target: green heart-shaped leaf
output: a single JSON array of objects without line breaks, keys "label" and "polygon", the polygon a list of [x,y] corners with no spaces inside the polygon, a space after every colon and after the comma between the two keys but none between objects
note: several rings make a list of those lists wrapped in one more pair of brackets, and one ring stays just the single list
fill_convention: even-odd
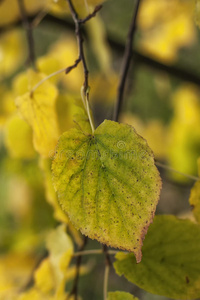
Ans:
[{"label": "green heart-shaped leaf", "polygon": [[151,150],[144,139],[136,133],[133,127],[127,125],[105,120],[95,131],[93,135],[87,135],[77,129],[72,129],[61,136],[57,148],[55,157],[52,165],[54,186],[58,194],[58,198],[63,210],[67,213],[73,224],[84,234],[105,244],[122,249],[134,252],[138,263],[141,259],[141,252],[142,242],[149,226],[152,221],[158,200],[160,191],[161,182],[158,171],[154,164],[153,154]]},{"label": "green heart-shaped leaf", "polygon": [[154,294],[160,295],[175,299],[196,299],[200,297],[200,226],[188,220],[180,220],[173,216],[156,216],[153,223],[150,227],[144,242],[143,251],[143,258],[141,263],[137,264],[133,254],[118,253],[116,256],[117,260],[114,264],[115,269],[118,275],[124,275],[127,279],[145,290]]}]

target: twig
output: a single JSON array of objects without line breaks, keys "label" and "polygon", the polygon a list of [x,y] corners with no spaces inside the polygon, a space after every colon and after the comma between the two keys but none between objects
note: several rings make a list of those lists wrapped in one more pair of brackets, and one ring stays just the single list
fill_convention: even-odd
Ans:
[{"label": "twig", "polygon": [[99,254],[103,254],[103,253],[102,249],[92,249],[94,250],[79,251],[74,253],[73,256],[74,257],[76,257],[80,255],[84,256],[84,255]]},{"label": "twig", "polygon": [[32,28],[36,28],[40,23],[46,16],[48,13],[49,9],[45,8],[43,9],[37,14],[33,20],[32,19],[31,26]]},{"label": "twig", "polygon": [[76,68],[79,63],[81,62],[81,58],[79,57],[80,58],[76,59],[75,63],[71,66],[67,67],[65,71],[65,74],[68,74],[72,69]]},{"label": "twig", "polygon": [[174,172],[188,178],[193,180],[195,181],[199,181],[200,179],[200,177],[195,176],[184,173],[181,172],[171,167],[156,161],[157,162],[155,162],[157,166],[170,171],[173,172]]},{"label": "twig", "polygon": [[109,264],[107,265],[112,266],[112,263],[109,255],[109,251],[106,245],[103,245],[103,253],[105,254],[106,264]]},{"label": "twig", "polygon": [[24,3],[24,0],[18,0],[18,4],[22,20],[24,28],[25,28],[27,37],[28,47],[29,49],[28,64],[32,65],[32,66],[35,70],[35,59],[34,44],[33,33],[31,24],[29,23],[29,19],[28,19]]},{"label": "twig", "polygon": [[61,69],[50,74],[37,83],[32,89],[30,93],[31,98],[34,92],[39,86],[52,77],[53,77],[61,73],[65,72],[65,74],[68,74],[72,69],[76,68],[78,64],[79,64],[81,60],[79,59],[77,59],[74,64],[66,68]]},{"label": "twig", "polygon": [[40,265],[48,256],[49,255],[47,250],[46,250],[39,256],[38,256],[37,260],[30,276],[30,277],[24,286],[20,288],[19,292],[22,293],[24,292],[33,286],[34,282],[34,274],[37,269]]},{"label": "twig", "polygon": [[67,0],[73,20],[74,20],[75,27],[75,31],[77,38],[78,47],[79,51],[78,59],[80,59],[82,63],[84,71],[84,89],[85,95],[86,95],[88,87],[88,76],[89,72],[87,66],[84,52],[83,45],[84,40],[81,31],[81,24],[77,13],[71,0]]},{"label": "twig", "polygon": [[[66,298],[69,299],[70,297],[70,296],[74,295],[74,300],[78,300],[78,285],[80,272],[80,268],[82,259],[82,254],[81,254],[77,256],[76,267],[76,273],[72,288],[70,293],[68,297]],[[87,243],[88,239],[85,235],[83,243],[79,250],[81,251],[79,252],[83,251]]]},{"label": "twig", "polygon": [[112,263],[109,255],[107,246],[105,245],[103,245],[103,251],[105,255],[105,265],[104,282],[104,289],[103,287],[104,300],[107,300],[108,284],[109,272],[110,268],[112,265]]},{"label": "twig", "polygon": [[83,88],[81,92],[82,99],[85,106],[86,111],[88,115],[89,120],[91,127],[92,133],[94,133],[95,128],[92,119],[89,106],[89,86],[88,81],[89,73],[86,61],[85,56],[83,45],[84,40],[82,34],[81,29],[81,25],[95,16],[97,12],[101,9],[102,6],[100,5],[95,8],[93,13],[88,15],[85,19],[79,19],[78,14],[76,11],[72,2],[72,0],[67,0],[70,10],[75,26],[75,32],[77,37],[78,49],[79,53],[78,58],[74,65],[75,66],[77,61],[78,62],[82,62],[84,73],[84,79]]},{"label": "twig", "polygon": [[[145,65],[151,67],[156,70],[165,72],[170,75],[180,80],[190,82],[199,86],[200,82],[200,76],[192,70],[190,66],[181,67],[173,64],[167,65],[161,62],[156,60],[156,58],[150,57],[143,54],[139,51],[132,49],[132,55],[134,56],[134,60],[137,65]],[[52,15],[47,14],[43,22],[49,22],[58,25],[62,27],[66,27],[71,30],[74,29],[73,24],[70,20],[58,18]],[[107,37],[108,42],[113,49],[121,54],[124,50],[124,46],[122,42],[118,41],[115,38]],[[8,31],[21,24],[22,23],[20,20],[6,26],[0,26],[0,33]],[[35,15],[29,16],[28,21],[31,22],[35,19]],[[87,38],[87,33],[85,32],[83,27],[83,32]]]},{"label": "twig", "polygon": [[[104,253],[103,249],[93,249],[89,250],[76,252],[73,254],[73,257],[76,257],[80,255],[84,256],[87,255],[94,255],[98,254],[96,255],[102,254]],[[106,252],[110,255],[115,255],[122,252],[122,251],[113,250],[109,250]],[[123,251],[124,254],[128,254],[130,252],[127,252]]]},{"label": "twig", "polygon": [[140,0],[136,0],[136,5],[134,9],[134,12],[131,24],[130,25],[129,31],[128,35],[125,49],[123,62],[122,67],[122,71],[121,78],[118,89],[117,102],[115,107],[113,119],[116,121],[118,120],[119,113],[122,105],[124,92],[125,86],[126,81],[132,57],[132,49],[134,34],[136,30],[136,26],[138,13],[139,10]]},{"label": "twig", "polygon": [[[196,73],[196,75],[190,66],[180,67],[181,66],[171,65],[167,65],[161,62],[156,60],[156,58],[150,57],[141,53],[141,52],[134,49],[132,51],[132,55],[134,56],[134,60],[137,65],[144,65],[149,66],[159,71],[163,71],[167,73],[172,76],[176,77],[178,79],[190,82],[195,84],[199,86],[200,84],[200,75]],[[57,18],[55,16],[51,15],[47,15],[45,19],[46,21],[54,23],[63,27],[68,27],[69,29],[73,29],[72,23],[69,20]],[[109,44],[114,50],[119,52],[121,54],[124,50],[124,44],[118,40],[109,36],[107,38]],[[87,38],[87,33],[85,32],[83,27],[83,31]]]},{"label": "twig", "polygon": [[102,5],[97,5],[92,13],[87,16],[87,17],[83,19],[79,19],[79,23],[82,24],[86,23],[88,21],[92,18],[96,16],[96,15],[100,10],[102,7]]}]

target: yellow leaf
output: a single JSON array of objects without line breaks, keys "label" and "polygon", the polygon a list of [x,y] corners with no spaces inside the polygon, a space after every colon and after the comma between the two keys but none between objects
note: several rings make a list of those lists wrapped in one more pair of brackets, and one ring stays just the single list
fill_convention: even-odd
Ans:
[{"label": "yellow leaf", "polygon": [[[8,293],[14,294],[21,288],[25,286],[27,282],[28,278],[30,278],[31,274],[36,262],[35,261],[32,256],[25,254],[27,253],[10,252],[10,253],[3,255],[0,256],[0,299],[4,300],[5,299],[10,299],[5,297],[10,294]],[[4,294],[5,298],[2,298]]]},{"label": "yellow leaf", "polygon": [[188,1],[176,0],[172,1],[164,0],[147,0],[142,2],[138,22],[141,29],[141,38],[140,42],[141,50],[148,53],[153,56],[155,56],[159,59],[169,63],[173,62],[177,57],[178,50],[183,47],[190,45],[194,42],[196,37],[196,33],[193,20],[194,0]]},{"label": "yellow leaf", "polygon": [[[26,51],[24,37],[21,31],[19,30],[12,30],[1,34],[0,41],[0,80],[14,73],[24,60],[26,56]],[[6,2],[10,2],[8,1],[3,1],[2,3]],[[1,11],[1,3],[0,5],[0,13]],[[11,10],[9,9],[9,11],[13,11]]]},{"label": "yellow leaf", "polygon": [[[187,174],[196,175],[197,173],[197,167],[196,162],[200,152],[200,121],[199,117],[200,113],[199,92],[194,86],[186,85],[179,88],[173,96],[174,114],[169,127],[168,134],[168,145],[166,153],[170,166],[179,171]],[[180,181],[189,180],[178,174],[174,173],[170,175],[175,179]]]},{"label": "yellow leaf", "polygon": [[52,297],[45,295],[39,291],[35,288],[33,288],[28,291],[21,294],[17,299],[18,300],[54,300],[53,297]]},{"label": "yellow leaf", "polygon": [[43,260],[39,267],[35,272],[34,275],[35,283],[36,287],[44,293],[47,293],[54,289],[55,284],[54,281],[51,264],[49,259],[48,258],[44,260]]},{"label": "yellow leaf", "polygon": [[70,238],[66,233],[66,226],[62,225],[61,225],[55,230],[54,230],[48,235],[47,240],[47,247],[49,251],[50,255],[49,257],[54,276],[54,282],[55,286],[59,288],[60,284],[62,285],[62,282],[64,278],[64,273],[68,266],[71,260],[73,252],[73,244]]},{"label": "yellow leaf", "polygon": [[[47,55],[38,59],[37,64],[39,70],[47,75],[48,75],[60,69],[66,68],[71,65],[73,65],[75,61],[78,57],[78,52],[77,43],[74,37],[69,35],[64,35],[55,43],[51,47]],[[80,92],[80,88],[83,82],[83,77],[82,68],[80,64],[68,74],[63,73],[55,76],[51,78],[51,82],[61,81],[63,85],[67,87],[68,90]]]},{"label": "yellow leaf", "polygon": [[66,233],[66,225],[59,225],[56,229],[51,231],[47,237],[46,242],[49,253],[49,257],[42,261],[42,262],[38,268],[35,272],[34,276],[35,280],[35,284],[34,291],[37,290],[39,294],[37,295],[42,295],[48,299],[57,300],[64,300],[68,297],[65,292],[65,285],[66,283],[65,274],[68,270],[68,267],[72,257],[73,251],[73,246],[72,242],[70,238]]},{"label": "yellow leaf", "polygon": [[45,190],[46,198],[50,205],[52,205],[52,206],[54,210],[54,215],[55,219],[61,222],[68,224],[69,221],[67,216],[62,210],[58,202],[56,193],[55,192],[52,181],[51,167],[51,163],[50,159],[41,159],[40,162],[40,166],[44,174],[45,186]]},{"label": "yellow leaf", "polygon": [[56,87],[47,81],[46,81],[35,90],[33,94],[31,94],[31,90],[39,81],[43,79],[43,74],[34,73],[31,69],[28,73],[24,73],[18,76],[14,84],[15,89],[20,96],[16,98],[15,102],[20,112],[23,117],[31,127],[33,131],[33,143],[37,151],[44,157],[48,157],[50,152],[51,154],[56,145],[59,134],[58,129],[57,119],[55,109],[55,103],[57,95],[57,91]]},{"label": "yellow leaf", "polygon": [[[57,57],[50,54],[48,54],[44,56],[37,59],[37,62],[36,62],[38,70],[39,70],[43,73],[47,75],[49,75],[59,70],[60,69],[62,69],[62,66],[59,59],[59,53]],[[60,74],[55,76],[54,76],[49,79],[50,82],[55,83],[59,80],[61,76],[64,76]]]},{"label": "yellow leaf", "polygon": [[36,153],[33,147],[33,136],[32,131],[29,125],[22,119],[17,115],[13,115],[7,122],[5,128],[5,143],[9,152],[11,156],[15,158],[30,159],[34,158]]},{"label": "yellow leaf", "polygon": [[0,128],[1,130],[1,126],[4,125],[8,118],[16,111],[16,107],[14,103],[14,101],[13,92],[9,91],[4,85],[0,85],[1,105],[0,103]]},{"label": "yellow leaf", "polygon": [[[60,68],[64,68],[74,64],[75,61],[78,57],[78,52],[77,43],[73,36],[67,35],[58,40],[58,42],[53,45],[51,49],[50,54],[54,57],[58,58],[58,59],[60,63]],[[76,91],[80,92],[80,88],[83,82],[83,78],[82,67],[80,63],[79,65],[68,74],[63,74],[62,79],[61,77],[62,82],[69,90]]]}]

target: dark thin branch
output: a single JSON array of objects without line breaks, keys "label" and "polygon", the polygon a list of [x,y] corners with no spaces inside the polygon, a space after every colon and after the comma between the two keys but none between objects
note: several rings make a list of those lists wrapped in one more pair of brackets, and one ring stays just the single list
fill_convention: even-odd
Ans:
[{"label": "dark thin branch", "polygon": [[93,12],[94,13],[89,14],[85,19],[79,19],[78,13],[77,13],[73,4],[72,0],[67,0],[70,10],[75,26],[75,31],[77,38],[78,47],[79,51],[79,55],[78,58],[73,66],[68,68],[66,73],[68,73],[68,69],[70,72],[72,68],[76,67],[77,64],[81,61],[83,66],[84,72],[84,90],[85,96],[88,92],[88,86],[89,88],[88,79],[89,73],[85,57],[84,49],[83,44],[84,41],[81,29],[81,25],[86,23],[88,21],[93,17],[96,16],[97,12],[102,8],[102,5],[96,6]]},{"label": "dark thin branch", "polygon": [[72,69],[76,68],[81,61],[81,60],[80,56],[75,62],[74,64],[66,68],[65,74],[66,74],[70,73]]},{"label": "dark thin branch", "polygon": [[91,18],[95,17],[98,12],[99,12],[102,7],[102,5],[97,5],[94,10],[93,13],[89,14],[86,18],[82,19],[79,19],[79,23],[83,24],[90,20]]},{"label": "dark thin branch", "polygon": [[34,69],[35,67],[35,59],[34,44],[33,33],[31,24],[29,22],[29,18],[28,20],[27,14],[24,3],[24,0],[18,0],[18,3],[21,16],[23,25],[25,30],[26,30],[27,39],[29,51],[28,63],[30,66],[31,64]]},{"label": "dark thin branch", "polygon": [[48,257],[48,251],[45,250],[41,255],[42,256],[39,256],[34,267],[30,276],[30,277],[25,285],[21,288],[20,287],[20,292],[22,293],[29,289],[30,288],[34,285],[34,274],[37,269],[43,261],[45,259]]},{"label": "dark thin branch", "polygon": [[[67,300],[70,296],[74,295],[74,300],[78,300],[78,287],[80,272],[80,268],[82,260],[82,255],[78,255],[80,256],[77,256],[76,265],[76,273],[72,288],[70,293],[68,297],[67,296]],[[82,245],[79,249],[79,251],[83,251],[86,246],[88,239],[85,235],[84,240]]]},{"label": "dark thin branch", "polygon": [[109,272],[111,265],[112,267],[112,262],[110,258],[110,256],[108,252],[108,247],[106,245],[102,245],[103,250],[105,257],[105,266],[104,283],[103,293],[104,295],[104,300],[106,300],[107,299],[108,287]]},{"label": "dark thin branch", "polygon": [[166,65],[150,57],[144,55],[136,51],[133,51],[133,55],[135,56],[137,65],[138,64],[141,64],[149,66],[159,71],[163,71],[181,80],[187,81],[195,84],[199,86],[200,86],[200,77],[198,74],[194,74],[192,70],[190,72],[190,68],[188,68],[184,67],[184,68],[173,65]]},{"label": "dark thin branch", "polygon": [[[176,65],[166,65],[163,63],[156,60],[156,58],[150,57],[145,55],[135,49],[131,51],[134,58],[134,62],[138,65],[143,65],[148,66],[156,70],[165,72],[170,75],[180,80],[186,81],[200,86],[200,75],[194,73],[190,66],[180,67]],[[71,20],[58,18],[52,15],[47,15],[42,22],[49,22],[58,25],[62,27],[66,27],[71,30],[73,30],[74,26]],[[121,54],[124,50],[124,44],[121,42],[116,40],[109,36],[107,39],[111,47],[116,51]],[[0,34],[8,31],[19,25],[23,22],[19,20],[9,25],[5,26],[0,26]],[[31,23],[35,19],[35,15],[28,17],[29,23]],[[87,38],[87,34],[84,30],[84,28],[82,28],[83,33]]]},{"label": "dark thin branch", "polygon": [[132,48],[134,36],[136,29],[137,18],[140,4],[140,0],[136,0],[136,5],[134,9],[134,12],[132,20],[130,26],[126,44],[123,61],[122,67],[122,71],[121,78],[118,89],[117,100],[114,112],[113,120],[116,121],[118,121],[119,112],[120,112],[123,100],[124,93],[126,81],[132,57]]},{"label": "dark thin branch", "polygon": [[88,76],[89,72],[87,66],[84,52],[83,43],[84,41],[81,30],[81,24],[77,13],[71,0],[67,0],[70,10],[75,26],[75,31],[77,38],[77,40],[79,52],[78,60],[79,58],[82,62],[83,67],[84,71],[84,89],[85,95],[86,95],[88,87]]},{"label": "dark thin branch", "polygon": [[106,264],[110,267],[112,266],[112,262],[110,256],[108,252],[108,247],[105,245],[101,246],[103,247],[103,251],[105,255],[105,260]]}]

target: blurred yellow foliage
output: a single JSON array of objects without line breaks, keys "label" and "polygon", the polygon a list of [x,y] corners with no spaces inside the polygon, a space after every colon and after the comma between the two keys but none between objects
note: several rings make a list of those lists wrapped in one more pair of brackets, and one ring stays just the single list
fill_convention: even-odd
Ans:
[{"label": "blurred yellow foliage", "polygon": [[94,74],[90,81],[91,87],[91,91],[90,95],[91,99],[92,102],[107,105],[112,105],[113,103],[116,99],[116,91],[118,83],[118,77],[116,73],[112,72],[113,73],[110,73],[108,77],[104,74],[100,73]]},{"label": "blurred yellow foliage", "polygon": [[[91,131],[86,112],[80,98],[80,88],[83,84],[84,79],[83,68],[81,64],[67,75],[63,73],[55,76],[45,82],[31,94],[32,88],[47,75],[74,64],[78,56],[77,40],[68,34],[58,38],[56,42],[51,44],[49,52],[36,60],[36,66],[39,72],[30,70],[15,77],[12,91],[3,85],[0,86],[1,101],[0,105],[0,129],[4,128],[5,136],[4,142],[9,154],[13,159],[8,158],[4,165],[9,175],[6,183],[8,187],[5,210],[11,219],[11,227],[19,226],[6,249],[10,247],[8,253],[0,256],[0,300],[66,300],[68,294],[65,290],[67,282],[74,279],[76,272],[76,265],[70,265],[74,251],[74,247],[70,236],[66,233],[67,229],[79,246],[83,243],[79,233],[74,227],[58,203],[56,194],[52,184],[51,162],[59,135],[73,127],[78,127],[83,133]],[[121,118],[122,122],[132,125],[146,140],[154,152],[156,158],[163,160],[168,159],[170,166],[180,171],[191,174],[196,172],[196,160],[200,152],[200,113],[199,94],[195,87],[188,85],[179,89],[173,97],[174,115],[168,129],[161,120],[150,120],[145,123],[135,115],[124,113]],[[141,31],[141,38],[139,42],[140,49],[169,63],[174,61],[180,48],[191,44],[195,39],[196,33],[192,19],[194,0],[143,0],[139,20],[139,27]],[[91,41],[90,50],[86,55],[92,53],[91,61],[95,60],[96,71],[91,70],[89,84],[91,86],[90,101],[97,105],[99,116],[103,109],[111,108],[116,97],[119,76],[112,66],[109,48],[105,41],[106,33],[103,22],[98,15],[86,24],[87,35]],[[26,59],[27,51],[23,33],[19,30],[11,30],[1,34],[0,41],[0,79],[4,80],[18,69]],[[63,16],[69,13],[69,8],[66,0],[24,0],[27,12],[31,15],[46,11],[59,16]],[[21,18],[17,0],[2,0],[0,4],[0,26],[5,26]],[[54,219],[63,224],[50,232],[46,239],[46,234],[53,222],[47,222],[47,230],[42,227],[39,232],[35,232],[32,222],[39,223],[46,215],[48,205],[43,207],[44,199],[43,183],[45,187],[45,195],[48,203],[52,206]],[[89,14],[101,0],[74,0],[75,7],[82,18]],[[191,191],[190,202],[194,207],[194,215],[200,223],[200,185],[198,181]],[[43,260],[35,271],[36,260],[34,251],[44,247],[43,242],[45,238],[49,256]],[[157,81],[157,90],[161,93],[166,94],[160,75]],[[91,264],[80,266],[80,274],[87,274],[91,269]],[[196,21],[200,24],[200,0],[196,4]],[[23,119],[18,115],[13,101],[17,95],[16,104]],[[26,286],[30,279],[35,280],[29,290]],[[181,180],[178,175],[173,175],[175,179]],[[40,153],[39,161],[35,149]],[[72,295],[68,300],[75,300]],[[41,172],[44,176],[44,182],[42,179]],[[58,87],[61,91],[58,96]],[[4,152],[1,158],[4,160]]]},{"label": "blurred yellow foliage", "polygon": [[[24,39],[24,37],[21,30],[12,30],[1,34],[0,39],[0,80],[1,80],[10,75],[14,73],[23,62],[25,57],[26,57],[26,43]],[[3,1],[4,4],[8,1]],[[0,8],[0,13],[1,11],[1,6]],[[1,16],[0,19],[1,21]]]},{"label": "blurred yellow foliage", "polygon": [[[20,221],[24,222],[29,218],[30,218],[32,206],[32,196],[30,188],[27,183],[23,179],[16,176],[13,176],[9,181],[8,186],[9,190],[8,194],[8,198],[6,204],[6,209],[19,223]],[[17,235],[17,240],[18,240],[18,236]],[[17,242],[18,245],[18,241]]]},{"label": "blurred yellow foliage", "polygon": [[[60,69],[66,68],[74,64],[75,61],[78,57],[78,52],[76,40],[72,36],[68,35],[69,36],[64,36],[60,38],[57,42],[52,45],[50,50],[47,56],[42,57],[37,60],[37,64],[40,71],[48,75]],[[54,83],[55,82],[60,79],[64,85],[69,90],[73,91],[80,92],[80,88],[83,83],[82,65],[78,65],[76,69],[72,70],[69,74],[65,75],[64,72],[60,75],[56,75],[55,77],[51,79]]]},{"label": "blurred yellow foliage", "polygon": [[33,147],[33,136],[31,127],[21,118],[17,115],[13,115],[7,122],[5,128],[5,143],[9,152],[10,156],[15,158],[30,159],[34,158],[36,154],[36,153]]},{"label": "blurred yellow foliage", "polygon": [[187,46],[194,42],[196,36],[196,32],[193,20],[193,14],[195,2],[194,0],[144,0],[142,4],[139,17],[139,27],[141,30],[141,35],[140,48],[141,50],[150,54],[167,63],[173,62],[177,57],[177,53],[180,48]]},{"label": "blurred yellow foliage", "polygon": [[[65,225],[59,225],[56,229],[51,231],[48,235],[46,240],[47,248],[49,252],[48,258],[44,259],[34,273],[34,286],[26,292],[23,293],[16,299],[21,300],[33,300],[41,300],[45,299],[50,300],[65,300],[68,294],[65,291],[65,286],[66,282],[69,278],[68,270],[69,266],[73,253],[73,244],[70,238],[67,234]],[[69,276],[71,280],[75,276],[75,272],[73,272],[73,276]],[[88,271],[87,267],[84,268]],[[80,273],[83,273],[82,269]],[[73,299],[73,297],[68,299]]]},{"label": "blurred yellow foliage", "polygon": [[198,0],[196,0],[196,4],[195,15],[196,24],[200,27],[200,1]]},{"label": "blurred yellow foliage", "polygon": [[[173,96],[174,115],[171,121],[168,134],[169,144],[167,151],[167,156],[170,166],[179,171],[188,174],[196,174],[197,172],[196,162],[200,152],[200,104],[199,100],[200,96],[198,91],[195,86],[185,85],[178,89],[176,93]],[[173,178],[183,180],[182,175],[181,177],[177,174],[173,173]]]},{"label": "blurred yellow foliage", "polygon": [[[50,53],[46,55],[38,58],[36,62],[36,63],[38,70],[47,75],[49,75],[59,70],[60,69],[62,69],[61,64],[58,57],[55,55],[53,55]],[[55,76],[53,76],[48,80],[51,82],[55,84],[59,81],[62,75],[63,77],[63,74],[59,74]]]},{"label": "blurred yellow foliage", "polygon": [[20,112],[23,117],[31,127],[33,131],[33,143],[35,148],[41,155],[45,157],[49,157],[49,153],[54,150],[59,136],[58,129],[57,119],[55,109],[55,103],[57,95],[57,91],[56,87],[52,84],[50,82],[46,81],[41,85],[32,93],[32,88],[45,77],[42,74],[33,72],[34,71],[30,70],[24,73],[17,76],[14,83],[14,88],[17,93],[18,91],[18,96],[15,101],[16,105]]},{"label": "blurred yellow foliage", "polygon": [[65,286],[64,274],[67,270],[69,264],[73,253],[73,246],[72,242],[70,238],[66,233],[66,229],[65,225],[61,225],[56,229],[51,231],[47,237],[47,246],[49,253],[49,257],[42,261],[37,269],[34,273],[34,285],[30,289],[25,292],[20,294],[17,299],[22,300],[28,299],[29,300],[41,300],[45,299],[50,300],[62,300],[66,299]]},{"label": "blurred yellow foliage", "polygon": [[32,256],[25,254],[27,253],[10,252],[10,253],[0,256],[0,300],[15,300],[16,298],[17,293],[27,284],[30,277],[33,269],[35,265],[35,260]]},{"label": "blurred yellow foliage", "polygon": [[[0,26],[4,26],[16,21],[16,20],[20,19],[21,15],[19,9],[18,1],[14,0],[2,0],[4,1],[0,1]],[[26,10],[28,14],[33,14],[37,12],[39,10],[43,8],[46,2],[46,0],[24,0]]]},{"label": "blurred yellow foliage", "polygon": [[66,233],[66,226],[64,225],[60,225],[57,229],[51,232],[47,237],[46,244],[47,242],[47,248],[50,254],[49,258],[51,266],[54,276],[54,284],[55,288],[59,287],[61,283],[64,278],[64,273],[69,265],[73,252],[73,243],[69,236]]},{"label": "blurred yellow foliage", "polygon": [[49,159],[43,159],[41,158],[40,162],[40,166],[44,174],[45,190],[46,198],[49,204],[53,207],[54,211],[54,218],[57,220],[66,224],[68,224],[69,221],[67,216],[62,210],[58,202],[56,193],[53,186],[52,182],[51,165],[51,160]]},{"label": "blurred yellow foliage", "polygon": [[0,104],[0,129],[4,127],[3,126],[9,117],[16,111],[16,107],[14,103],[14,96],[12,91],[9,91],[7,87],[2,85],[0,85],[0,93],[1,97]]},{"label": "blurred yellow foliage", "polygon": [[166,155],[166,151],[167,139],[166,140],[167,129],[164,125],[160,120],[150,120],[146,123],[145,123],[138,117],[132,114],[128,113],[123,113],[120,119],[121,123],[122,122],[133,126],[140,135],[146,139],[148,144],[151,148],[153,151],[156,158],[157,159],[164,159]]},{"label": "blurred yellow foliage", "polygon": [[106,37],[106,31],[105,26],[101,17],[100,18],[98,14],[95,16],[96,17],[91,19],[89,23],[86,23],[86,28],[88,33],[91,46],[94,52],[100,68],[104,74],[105,76],[106,74],[109,79],[110,76],[113,72],[111,64],[111,52],[108,45]]},{"label": "blurred yellow foliage", "polygon": [[57,99],[56,106],[56,111],[59,117],[58,120],[59,125],[60,133],[61,134],[73,127],[77,127],[83,131],[84,132],[89,132],[92,130],[91,129],[87,115],[81,99],[79,95],[77,99],[71,95],[66,93],[62,94],[60,94]]}]

